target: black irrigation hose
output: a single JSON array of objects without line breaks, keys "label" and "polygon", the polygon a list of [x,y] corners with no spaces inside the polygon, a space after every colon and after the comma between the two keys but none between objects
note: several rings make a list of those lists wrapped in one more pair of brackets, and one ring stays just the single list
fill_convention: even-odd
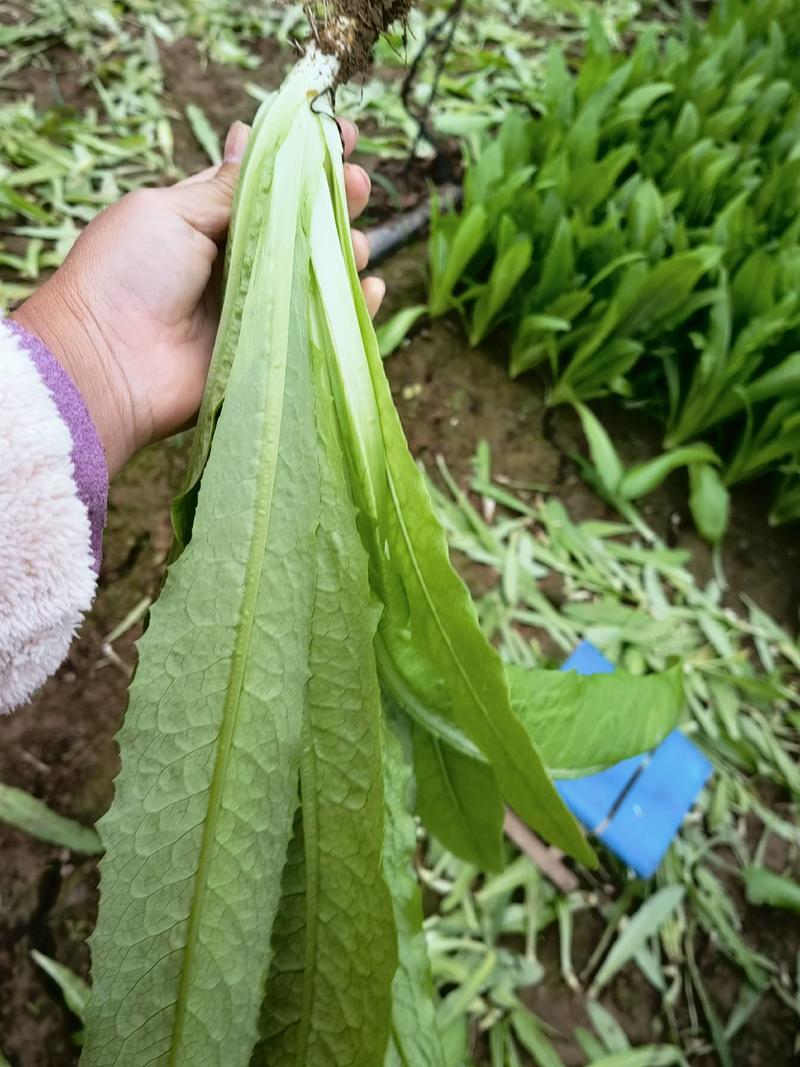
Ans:
[{"label": "black irrigation hose", "polygon": [[[370,243],[370,267],[388,258],[426,229],[430,221],[432,204],[430,199],[426,199],[412,210],[368,231],[367,236]],[[448,208],[458,207],[463,199],[463,189],[454,185],[446,185],[438,190],[439,199]]]}]

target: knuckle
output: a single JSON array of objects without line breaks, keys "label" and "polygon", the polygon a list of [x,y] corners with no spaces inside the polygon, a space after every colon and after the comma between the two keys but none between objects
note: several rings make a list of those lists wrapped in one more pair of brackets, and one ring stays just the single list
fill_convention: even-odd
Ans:
[{"label": "knuckle", "polygon": [[123,199],[122,204],[126,209],[138,213],[148,211],[154,207],[157,201],[159,190],[151,188],[141,188],[129,192]]},{"label": "knuckle", "polygon": [[213,180],[220,190],[227,195],[233,194],[235,190],[238,173],[233,167],[224,166],[220,168]]}]

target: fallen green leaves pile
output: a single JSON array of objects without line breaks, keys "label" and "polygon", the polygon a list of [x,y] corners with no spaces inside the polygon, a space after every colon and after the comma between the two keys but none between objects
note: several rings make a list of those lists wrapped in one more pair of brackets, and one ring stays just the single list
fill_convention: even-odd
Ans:
[{"label": "fallen green leaves pile", "polygon": [[[691,572],[689,556],[621,523],[573,521],[558,500],[524,493],[495,475],[487,446],[480,446],[467,496],[441,463],[433,498],[455,554],[469,561],[477,586],[491,589],[477,602],[481,624],[508,662],[534,668],[565,657],[585,638],[630,672],[658,671],[675,656],[683,661],[691,721],[683,728],[714,762],[714,775],[652,884],[629,878],[611,854],[600,853],[605,872],[569,894],[559,895],[527,857],[513,857],[503,874],[485,876],[429,840],[419,877],[438,902],[426,924],[436,980],[443,994],[440,1015],[452,1020],[453,1064],[484,1062],[474,1037],[483,1034],[494,1064],[517,1063],[523,1048],[547,1067],[562,1065],[552,1041],[568,1036],[532,1026],[520,1006],[530,1002],[530,987],[548,980],[536,1002],[546,1011],[555,998],[552,977],[538,957],[549,928],[560,945],[560,969],[573,1015],[576,995],[592,1024],[594,1035],[577,1025],[571,1036],[592,1064],[615,1053],[623,1064],[677,1062],[707,1055],[727,1067],[744,1027],[754,1034],[765,1017],[778,1017],[789,1056],[800,1015],[800,958],[790,946],[780,958],[757,950],[764,931],[743,901],[776,909],[762,918],[773,929],[792,931],[785,914],[798,908],[800,704],[800,649],[795,639],[745,596],[737,612],[724,605],[724,592],[714,580],[703,587]],[[648,1023],[653,1043],[667,1033],[675,1048],[654,1054],[634,1048],[606,1006],[615,1007],[629,1033],[643,1033],[620,1014],[621,999],[607,996],[612,980],[624,967],[637,969],[625,988],[644,982],[662,1006]],[[576,926],[591,930],[591,958],[572,950]],[[720,957],[727,962],[737,995],[728,1001],[728,983],[715,984]],[[608,885],[620,882],[622,892],[607,894]]]},{"label": "fallen green leaves pile", "polygon": [[[0,279],[0,308],[28,296],[45,273],[60,264],[85,223],[130,190],[157,180],[174,180],[182,175],[175,159],[175,131],[185,116],[165,102],[165,72],[162,52],[187,36],[196,40],[200,58],[250,69],[260,66],[254,46],[266,37],[284,41],[302,13],[295,10],[291,22],[285,9],[239,0],[165,0],[157,5],[149,0],[98,0],[97,4],[66,4],[59,0],[0,0]],[[202,128],[203,117],[194,122],[188,122],[194,131]]]},{"label": "fallen green leaves pile", "polygon": [[[682,33],[662,41],[656,28],[644,34],[630,54],[613,52],[597,22],[575,77],[569,72],[561,49],[553,49],[544,86],[527,97],[535,116],[514,111],[493,143],[485,145],[468,169],[462,213],[435,218],[430,243],[432,315],[458,308],[474,345],[500,324],[511,332],[510,370],[515,376],[543,363],[553,376],[551,403],[578,402],[614,392],[650,410],[665,426],[666,463],[704,466],[696,493],[714,494],[717,468],[726,487],[768,473],[775,484],[773,523],[796,519],[800,467],[800,219],[798,139],[800,135],[800,8],[790,0],[728,0],[715,8],[709,27],[687,16]],[[677,450],[702,440],[719,455],[688,460]]]}]

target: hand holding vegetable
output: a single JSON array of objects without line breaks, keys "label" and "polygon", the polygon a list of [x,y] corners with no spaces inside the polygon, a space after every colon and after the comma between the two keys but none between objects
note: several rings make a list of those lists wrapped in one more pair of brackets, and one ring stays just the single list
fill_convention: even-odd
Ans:
[{"label": "hand holding vegetable", "polygon": [[[168,188],[137,190],[98,216],[84,232],[60,270],[14,314],[14,319],[49,345],[82,393],[104,445],[110,474],[113,478],[137,450],[192,423],[198,411],[217,331],[223,254],[240,167],[250,130],[242,123],[235,123],[227,138],[224,164]],[[346,166],[348,205],[352,219],[363,213],[369,198],[370,180],[360,166]],[[384,293],[384,284],[375,278],[364,281],[368,307],[376,314]],[[366,268],[370,250],[365,235],[354,231],[353,238],[358,269]],[[358,135],[354,124],[343,121],[341,125],[346,157],[354,150]]]}]

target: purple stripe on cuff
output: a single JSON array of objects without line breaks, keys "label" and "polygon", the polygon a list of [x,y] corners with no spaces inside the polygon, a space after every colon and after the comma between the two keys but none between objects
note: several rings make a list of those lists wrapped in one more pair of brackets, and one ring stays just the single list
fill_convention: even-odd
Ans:
[{"label": "purple stripe on cuff", "polygon": [[72,459],[78,497],[87,509],[91,526],[91,547],[95,563],[95,569],[99,572],[102,555],[102,534],[106,522],[109,481],[104,449],[82,397],[69,376],[44,343],[15,322],[7,320],[5,324],[15,335],[34,364],[42,381],[49,390],[60,416],[69,429],[73,440]]}]

